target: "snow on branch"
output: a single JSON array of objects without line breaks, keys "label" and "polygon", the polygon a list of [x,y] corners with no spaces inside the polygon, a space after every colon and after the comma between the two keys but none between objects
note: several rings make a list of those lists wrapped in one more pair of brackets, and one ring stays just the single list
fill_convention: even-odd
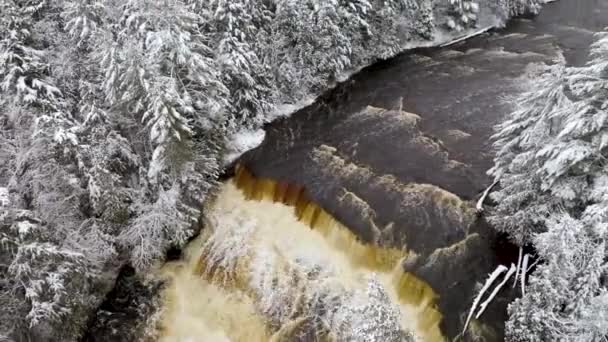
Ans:
[{"label": "snow on branch", "polygon": [[518,279],[521,268],[521,266],[523,255],[523,249],[521,246],[519,249],[519,253],[516,272],[513,285],[513,287],[514,289],[517,284],[517,279]]},{"label": "snow on branch", "polygon": [[489,194],[492,189],[498,184],[499,180],[500,179],[496,179],[483,193],[479,200],[477,202],[476,206],[476,210],[479,212],[483,212],[483,204],[486,198]]},{"label": "snow on branch", "polygon": [[502,288],[510,278],[516,271],[516,266],[512,263],[511,266],[509,270],[505,276],[502,282],[497,286],[495,288],[488,298],[487,299],[487,300],[482,303],[478,312],[475,319],[479,319],[487,307]]},{"label": "snow on branch", "polygon": [[[517,266],[515,264],[511,264],[511,266],[501,282],[497,285],[485,301],[480,305],[475,318],[479,319],[487,307],[512,276],[515,272],[515,283],[517,283],[518,275],[520,275],[520,280],[522,295],[525,295],[525,274],[535,265],[538,260],[528,268],[528,266],[530,255],[526,253],[522,258],[523,250],[524,249],[520,248]],[[472,305],[463,329],[462,334],[466,332],[471,319],[481,300],[481,299],[485,293],[499,276],[507,270],[507,267],[503,265],[499,265],[488,278],[480,291],[476,297]]]},{"label": "snow on branch", "polygon": [[521,273],[520,279],[521,281],[521,290],[522,296],[525,295],[525,283],[526,273],[528,270],[529,255],[527,253],[523,258]]},{"label": "snow on branch", "polygon": [[466,321],[463,329],[462,334],[464,335],[467,329],[474,312],[478,305],[483,295],[490,287],[495,280],[503,273],[508,269],[503,265],[499,265],[488,278],[483,287],[475,299],[472,305]]}]

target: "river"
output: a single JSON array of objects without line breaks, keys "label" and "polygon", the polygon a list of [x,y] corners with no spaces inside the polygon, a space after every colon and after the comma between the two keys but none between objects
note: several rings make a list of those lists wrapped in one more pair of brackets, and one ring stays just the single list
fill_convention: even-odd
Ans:
[{"label": "river", "polygon": [[[570,65],[584,65],[593,34],[608,25],[608,0],[560,0],[546,5],[539,16],[514,20],[505,29],[492,31],[450,46],[414,50],[368,67],[292,116],[267,124],[265,141],[258,147],[242,156],[238,162],[244,167],[231,184],[224,184],[212,211],[211,232],[196,242],[186,264],[172,265],[166,271],[179,280],[179,268],[196,269],[208,282],[180,293],[175,286],[172,314],[165,322],[167,342],[181,334],[173,323],[198,314],[220,326],[229,321],[213,339],[240,340],[311,340],[310,330],[331,340],[349,340],[331,326],[362,326],[366,317],[371,321],[376,314],[386,318],[382,337],[372,337],[373,325],[368,326],[369,340],[403,340],[411,332],[420,340],[451,340],[460,333],[472,299],[484,279],[499,264],[514,262],[516,249],[493,231],[473,207],[480,193],[491,183],[485,171],[492,166],[493,151],[490,138],[494,128],[511,110],[514,96],[521,92],[520,79],[530,63],[554,63],[562,55]],[[489,340],[502,340],[507,303],[516,295],[507,289],[491,304],[467,337],[482,336]],[[205,299],[212,309],[186,308],[186,292],[206,292],[231,291]],[[403,294],[393,279],[413,274],[404,288],[425,292],[416,296]],[[386,263],[360,263],[361,255],[382,255]],[[212,311],[227,308],[222,322]],[[389,325],[394,320],[395,329],[405,331],[404,335],[396,334]],[[217,288],[218,274],[222,275],[223,290]],[[333,304],[347,309],[328,312]],[[259,329],[272,325],[273,335]],[[320,225],[320,216],[329,217]],[[176,286],[190,283],[177,280]],[[236,337],[231,332],[244,332]],[[289,307],[289,315],[281,306]]]}]

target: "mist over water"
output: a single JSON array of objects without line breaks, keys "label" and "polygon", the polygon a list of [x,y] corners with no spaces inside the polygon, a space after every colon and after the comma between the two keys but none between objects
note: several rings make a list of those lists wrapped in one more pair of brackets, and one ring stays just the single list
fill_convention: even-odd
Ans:
[{"label": "mist over water", "polygon": [[167,264],[161,271],[171,281],[165,293],[166,306],[162,322],[162,341],[440,341],[444,340],[439,329],[441,315],[436,308],[436,295],[428,285],[402,270],[401,264],[408,256],[408,252],[363,244],[345,227],[316,205],[306,200],[303,190],[293,186],[283,187],[269,180],[257,180],[249,175],[223,185],[210,211],[206,233],[190,244],[182,261]]}]

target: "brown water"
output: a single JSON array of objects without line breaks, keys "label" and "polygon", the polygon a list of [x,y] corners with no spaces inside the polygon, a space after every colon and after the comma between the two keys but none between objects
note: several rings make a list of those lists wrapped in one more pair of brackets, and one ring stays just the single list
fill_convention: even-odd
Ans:
[{"label": "brown water", "polygon": [[[402,267],[426,283],[439,295],[438,306],[443,316],[440,327],[445,336],[452,338],[459,333],[479,283],[500,263],[511,262],[511,250],[474,211],[474,202],[491,181],[484,173],[492,164],[493,152],[490,139],[493,127],[511,111],[510,99],[521,91],[519,79],[530,63],[553,63],[562,54],[571,65],[581,65],[586,61],[589,45],[593,40],[593,32],[608,26],[608,0],[560,0],[545,6],[539,17],[515,20],[504,30],[495,31],[449,47],[417,50],[367,68],[308,107],[288,118],[268,125],[266,138],[261,146],[242,157],[240,161],[257,175],[305,187],[309,198],[346,226],[363,242],[387,247],[407,249],[419,256]],[[498,296],[475,327],[476,332],[491,340],[502,340],[507,305],[513,294],[507,289]]]},{"label": "brown water", "polygon": [[[161,272],[172,281],[165,294],[166,304],[162,324],[163,341],[394,341],[411,340],[432,341],[451,340],[460,332],[473,297],[480,284],[499,263],[510,262],[511,251],[475,211],[474,202],[490,181],[484,172],[491,166],[493,154],[489,139],[493,127],[511,111],[510,98],[520,92],[519,79],[529,63],[550,63],[563,54],[570,65],[584,64],[594,32],[608,25],[608,0],[560,0],[546,6],[537,18],[516,20],[504,30],[495,31],[449,47],[416,50],[366,69],[293,116],[268,125],[264,143],[240,159],[252,173],[242,168],[235,172],[235,180],[223,185],[215,203],[209,208],[205,233],[189,246],[184,260],[166,265]],[[469,328],[466,339],[502,340],[507,305],[514,295],[506,288]]]},{"label": "brown water", "polygon": [[183,261],[167,264],[161,271],[171,282],[165,293],[165,309],[162,322],[162,341],[348,341],[369,339],[380,341],[445,341],[438,326],[442,316],[436,306],[437,296],[429,285],[403,269],[402,264],[416,255],[404,249],[389,248],[361,242],[349,229],[308,199],[303,187],[256,178],[241,167],[233,180],[224,184],[214,204],[208,209],[210,220],[205,233],[190,245]]}]

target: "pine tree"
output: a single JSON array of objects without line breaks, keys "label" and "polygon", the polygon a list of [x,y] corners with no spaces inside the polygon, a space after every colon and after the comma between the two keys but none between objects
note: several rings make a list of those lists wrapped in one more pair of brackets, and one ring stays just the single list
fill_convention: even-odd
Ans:
[{"label": "pine tree", "polygon": [[479,11],[479,5],[476,1],[470,0],[449,0],[451,16],[453,17],[448,20],[447,24],[450,29],[454,29],[458,31],[471,27],[475,27],[477,20],[477,15]]},{"label": "pine tree", "polygon": [[181,208],[180,189],[176,186],[168,191],[161,190],[155,203],[149,204],[144,199],[138,201],[136,218],[128,229],[123,230],[119,237],[121,244],[131,249],[131,263],[136,269],[144,271],[160,259],[171,245],[182,246],[194,234],[191,230],[195,225],[197,212],[193,213],[191,208]]},{"label": "pine tree", "polygon": [[118,39],[108,44],[103,61],[107,73],[104,85],[107,98],[111,105],[120,107],[123,111],[136,114],[134,119],[144,122],[149,130],[150,143],[155,147],[149,169],[149,178],[155,182],[161,171],[170,171],[172,152],[192,137],[194,129],[208,130],[215,128],[224,123],[226,119],[222,112],[226,104],[225,99],[226,89],[218,78],[215,64],[211,56],[211,49],[206,45],[205,38],[198,28],[200,18],[196,14],[189,12],[184,4],[178,1],[156,3],[134,0],[126,3],[122,8],[122,18],[115,23],[121,27],[120,32],[114,32]]},{"label": "pine tree", "polygon": [[[0,96],[0,106],[15,110],[18,115],[8,118],[13,159],[10,175],[11,206],[0,221],[4,265],[0,270],[3,281],[1,303],[15,309],[12,317],[3,317],[9,329],[1,333],[17,340],[26,339],[43,340],[48,339],[67,340],[72,339],[85,321],[86,317],[79,316],[80,310],[96,304],[89,297],[98,271],[75,238],[82,216],[79,199],[84,190],[79,183],[75,161],[79,159],[77,125],[72,115],[74,102],[66,88],[61,90],[56,86],[63,80],[57,71],[56,47],[64,39],[58,14],[62,11],[61,4],[42,1],[26,1],[2,3],[1,21],[10,29],[2,32],[0,72],[3,92]],[[53,330],[53,325],[70,322],[65,330]]]},{"label": "pine tree", "polygon": [[[44,6],[44,2],[37,4],[18,4],[14,1],[7,1],[0,4],[1,16],[0,23],[4,29],[0,35],[0,89],[7,94],[12,94],[16,96],[10,101],[17,101],[34,104],[41,106],[53,106],[56,99],[61,93],[48,77],[49,64],[45,59],[46,52],[40,49],[40,44],[32,34],[34,21],[31,14],[38,12]],[[4,101],[8,100],[5,95]]]},{"label": "pine tree", "polygon": [[531,275],[528,288],[524,296],[509,307],[510,318],[506,330],[508,339],[515,341],[565,340],[570,341],[600,341],[605,339],[608,327],[599,317],[604,317],[607,286],[605,280],[608,268],[605,242],[608,237],[608,207],[606,186],[608,178],[605,172],[606,140],[606,125],[608,102],[608,35],[601,32],[592,46],[589,63],[583,67],[565,67],[561,64],[543,68],[534,81],[541,87],[533,86],[519,98],[519,107],[506,122],[498,127],[496,166],[490,172],[500,180],[502,189],[494,196],[498,203],[495,214],[491,219],[500,229],[510,233],[518,244],[532,243],[537,251],[541,266]]},{"label": "pine tree", "polygon": [[386,1],[376,1],[376,3],[380,3],[382,5],[376,5],[371,20],[373,42],[371,46],[375,46],[380,50],[378,56],[380,58],[387,58],[396,54],[400,49],[402,40],[399,36],[400,28],[398,24],[397,18],[404,13],[406,3],[401,0],[388,0]]},{"label": "pine tree", "polygon": [[316,37],[312,42],[313,48],[311,56],[316,65],[318,71],[323,75],[328,75],[330,80],[335,78],[342,72],[348,69],[352,66],[351,62],[352,46],[351,37],[348,37],[341,26],[340,8],[337,0],[330,1],[312,1],[314,20],[314,31],[311,33]]},{"label": "pine tree", "polygon": [[510,318],[507,324],[507,340],[514,341],[598,341],[604,340],[608,331],[608,325],[602,322],[597,325],[586,322],[595,311],[605,316],[606,308],[600,308],[596,305],[605,302],[606,287],[601,280],[608,270],[608,264],[605,259],[606,236],[599,236],[581,221],[573,218],[566,214],[555,214],[548,221],[548,231],[537,235],[534,240],[537,251],[544,261],[533,274],[527,287],[526,295],[512,303],[509,307]]},{"label": "pine tree", "polygon": [[[341,7],[338,0],[326,1],[308,0],[299,2],[287,1],[278,4],[276,18],[273,28],[275,34],[273,50],[279,54],[275,59],[278,66],[276,77],[283,93],[293,94],[296,99],[302,96],[297,94],[303,90],[315,93],[337,78],[343,72],[351,68],[352,64],[352,37],[347,36],[348,28],[345,28],[344,15],[346,9]],[[360,6],[349,9],[355,12],[363,10]]]},{"label": "pine tree", "polygon": [[357,0],[353,1],[337,0],[337,12],[340,19],[339,24],[340,30],[350,41],[350,48],[349,63],[352,65],[361,65],[365,64],[368,53],[368,49],[371,48],[372,28],[370,25],[371,16],[373,12],[372,4],[367,0]]},{"label": "pine tree", "polygon": [[544,189],[555,188],[566,189],[571,188],[570,193],[576,189],[583,190],[586,186],[586,178],[604,173],[603,162],[608,144],[608,130],[605,125],[608,120],[608,33],[600,33],[597,40],[591,47],[591,60],[586,67],[578,68],[570,68],[568,78],[568,88],[575,101],[572,109],[566,113],[562,112],[554,114],[554,120],[559,121],[559,130],[556,134],[557,138],[545,146],[538,153],[538,157],[542,160],[543,165],[540,171],[544,180]]},{"label": "pine tree", "polygon": [[271,38],[265,50],[266,54],[265,60],[274,66],[274,79],[279,92],[282,96],[278,100],[284,102],[295,102],[308,95],[309,90],[314,86],[314,71],[308,65],[308,57],[312,50],[310,43],[312,36],[312,24],[306,1],[281,1],[276,3],[275,16],[270,29]]},{"label": "pine tree", "polygon": [[519,244],[529,243],[532,234],[544,230],[544,218],[557,207],[565,205],[560,199],[543,192],[541,176],[535,171],[541,166],[536,156],[546,142],[555,135],[555,113],[569,112],[571,104],[564,92],[566,71],[562,62],[552,66],[537,66],[530,71],[529,80],[523,86],[526,91],[512,103],[517,103],[517,107],[508,120],[498,126],[494,144],[498,150],[495,159],[495,165],[488,173],[500,180],[501,189],[492,195],[498,204],[490,220],[499,230],[507,232]]},{"label": "pine tree", "polygon": [[257,3],[247,0],[230,1],[226,0],[216,0],[210,2],[210,8],[213,15],[214,30],[218,36],[218,62],[223,81],[230,91],[232,100],[230,105],[233,112],[229,126],[233,129],[240,126],[258,126],[262,124],[267,113],[271,109],[272,91],[269,76],[258,55],[251,43],[258,33],[255,24],[257,18],[253,17]]},{"label": "pine tree", "polygon": [[[171,245],[182,246],[195,231],[194,227],[204,200],[219,174],[224,135],[230,119],[226,111],[228,91],[219,78],[219,71],[212,48],[212,32],[201,33],[202,29],[211,29],[202,19],[202,15],[211,16],[200,3],[175,1],[157,3],[135,0],[126,3],[112,2],[105,18],[106,38],[99,51],[104,77],[102,88],[105,95],[105,105],[111,109],[108,118],[123,131],[112,130],[105,133],[117,137],[117,144],[127,157],[122,164],[128,171],[112,171],[110,166],[117,162],[116,157],[92,164],[108,166],[95,170],[94,180],[104,185],[95,187],[113,191],[96,191],[97,197],[110,196],[109,200],[116,208],[110,211],[119,213],[123,224],[119,230],[117,243],[129,253],[131,263],[142,271],[160,259]],[[146,125],[147,139],[142,140],[138,132],[140,123]],[[129,176],[138,182],[125,187],[124,182]],[[102,150],[101,155],[109,153]]]},{"label": "pine tree", "polygon": [[80,45],[86,42],[95,34],[98,26],[106,10],[104,2],[91,0],[80,0],[76,1],[69,1],[65,3],[62,15],[66,19],[65,30],[68,31],[72,38]]},{"label": "pine tree", "polygon": [[[568,68],[558,65],[548,68],[554,72],[546,73],[535,79],[536,88],[522,96],[521,108],[513,114],[511,119],[499,126],[495,144],[499,149],[496,159],[496,165],[490,172],[501,180],[502,189],[493,196],[499,201],[497,223],[506,231],[514,232],[518,229],[532,229],[542,223],[542,219],[559,207],[563,207],[577,216],[588,206],[604,200],[602,187],[597,188],[596,184],[603,184],[600,178],[604,176],[604,161],[608,139],[605,123],[608,119],[608,77],[606,73],[608,53],[606,34],[602,33],[599,40],[592,46],[591,60],[587,66],[580,68]],[[549,195],[543,200],[533,198],[539,194]]]},{"label": "pine tree", "polygon": [[17,221],[8,229],[13,235],[5,235],[3,242],[5,246],[12,245],[13,254],[8,270],[8,275],[12,277],[12,281],[15,287],[12,291],[25,291],[25,297],[30,301],[30,309],[25,318],[30,326],[35,326],[44,322],[58,320],[64,315],[68,313],[75,301],[80,299],[73,294],[81,291],[74,291],[87,283],[80,278],[92,275],[84,254],[76,253],[68,249],[64,249],[51,242],[41,242],[48,233],[40,224],[25,220]]},{"label": "pine tree", "polygon": [[505,8],[505,18],[508,18],[524,14],[536,14],[540,9],[542,1],[538,0],[502,0],[503,2],[502,8]]}]

